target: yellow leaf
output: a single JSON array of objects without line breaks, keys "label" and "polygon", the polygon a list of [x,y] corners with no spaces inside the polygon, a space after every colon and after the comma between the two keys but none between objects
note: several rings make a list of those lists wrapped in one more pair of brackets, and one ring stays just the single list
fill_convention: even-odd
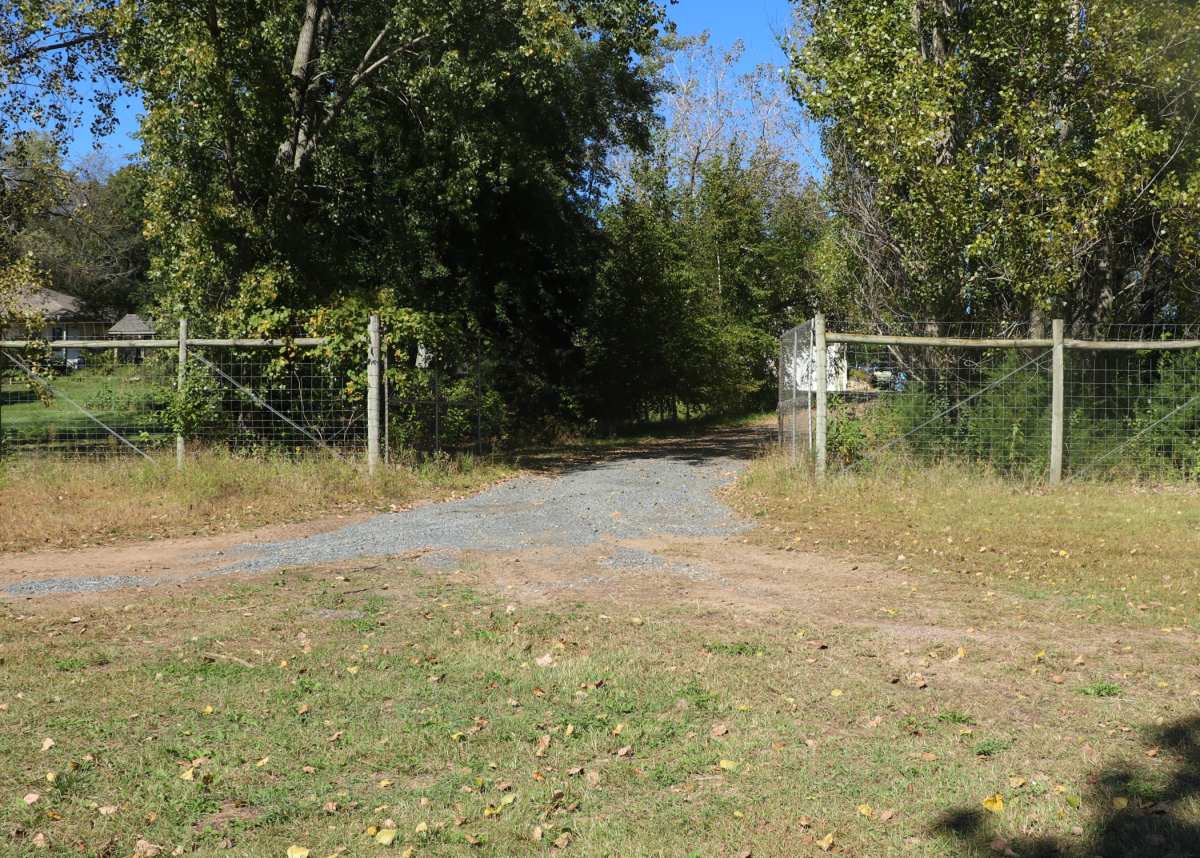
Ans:
[{"label": "yellow leaf", "polygon": [[620,723],[611,731],[613,735],[620,735],[620,734],[624,728],[630,725],[627,723]]},{"label": "yellow leaf", "polygon": [[209,705],[204,708],[203,713],[206,714],[210,714],[214,711],[213,706]]},{"label": "yellow leaf", "polygon": [[378,829],[374,827],[368,827],[367,832],[368,836],[373,836],[377,833]]},{"label": "yellow leaf", "polygon": [[858,812],[864,816],[871,817],[872,813],[872,809],[870,805],[864,804],[857,807]]},{"label": "yellow leaf", "polygon": [[964,647],[959,647],[957,651],[958,658],[966,658],[966,653]]},{"label": "yellow leaf", "polygon": [[391,845],[394,841],[398,833],[397,829],[381,829],[375,836],[376,843],[386,846]]},{"label": "yellow leaf", "polygon": [[194,781],[194,768],[189,768],[184,772],[180,775],[180,779],[187,781]]},{"label": "yellow leaf", "polygon": [[828,852],[832,848],[833,842],[833,834],[829,833],[823,838],[815,842],[815,845],[824,852]]},{"label": "yellow leaf", "polygon": [[417,824],[414,830],[415,833],[420,834],[426,832],[428,829],[427,822],[422,821]]},{"label": "yellow leaf", "polygon": [[830,692],[830,696],[835,697],[842,696],[843,693],[841,689],[835,689]]},{"label": "yellow leaf", "polygon": [[997,814],[1002,813],[1003,809],[1003,798],[1001,794],[996,794],[983,800],[983,806],[990,811]]},{"label": "yellow leaf", "polygon": [[490,816],[494,816],[499,815],[500,809],[493,805],[489,805],[484,812],[485,817]]},{"label": "yellow leaf", "polygon": [[256,767],[261,767],[265,765],[269,761],[270,757],[266,756],[256,763]]},{"label": "yellow leaf", "polygon": [[959,734],[961,736],[969,736],[973,735],[972,729],[968,728],[963,728],[965,729],[960,729]]},{"label": "yellow leaf", "polygon": [[1066,787],[1061,785],[1057,785],[1054,789],[1056,793],[1063,794],[1067,793],[1068,791]]},{"label": "yellow leaf", "polygon": [[1035,662],[1039,662],[1042,661],[1045,655],[1045,651],[1040,651],[1034,658]]},{"label": "yellow leaf", "polygon": [[455,741],[464,741],[466,737],[464,732],[458,732],[451,734],[450,738]]},{"label": "yellow leaf", "polygon": [[310,851],[309,849],[295,845],[292,845],[287,850],[287,858],[308,858]]},{"label": "yellow leaf", "polygon": [[359,669],[357,666],[347,668],[347,672],[353,675],[358,673]]},{"label": "yellow leaf", "polygon": [[733,770],[737,769],[739,764],[737,762],[730,760],[720,760],[719,765],[721,769],[728,770]]},{"label": "yellow leaf", "polygon": [[1112,798],[1112,805],[1115,810],[1122,810],[1128,807],[1128,799],[1124,797],[1118,796]]},{"label": "yellow leaf", "polygon": [[379,782],[378,786],[381,788],[386,788],[392,785],[391,781],[386,779]]},{"label": "yellow leaf", "polygon": [[1069,806],[1073,808],[1078,808],[1081,803],[1081,798],[1077,795],[1068,795],[1065,799]]},{"label": "yellow leaf", "polygon": [[414,854],[414,849],[410,847],[410,848],[406,850],[401,854],[401,858],[411,858]]},{"label": "yellow leaf", "polygon": [[1010,787],[1015,789],[1021,787],[1026,783],[1025,779],[1018,777],[1010,777],[1009,779]]}]

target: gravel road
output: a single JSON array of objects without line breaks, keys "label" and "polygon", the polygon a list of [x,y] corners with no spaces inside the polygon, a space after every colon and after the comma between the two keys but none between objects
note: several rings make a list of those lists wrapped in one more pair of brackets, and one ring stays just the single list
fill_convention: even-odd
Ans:
[{"label": "gravel road", "polygon": [[[189,579],[242,571],[261,571],[299,564],[322,563],[390,555],[423,549],[445,552],[467,550],[512,551],[541,546],[577,547],[665,534],[707,536],[735,533],[747,526],[713,494],[717,488],[732,481],[759,439],[753,431],[738,434],[733,445],[700,445],[682,442],[623,458],[615,458],[548,476],[525,477],[506,482],[471,498],[423,506],[407,512],[386,514],[335,531],[294,540],[241,545],[212,560],[217,567]],[[93,591],[188,579],[143,579],[130,576],[30,580],[11,585],[0,592],[23,595]],[[623,548],[619,564],[653,564],[653,554]],[[435,555],[437,563],[454,563],[450,555]]]}]

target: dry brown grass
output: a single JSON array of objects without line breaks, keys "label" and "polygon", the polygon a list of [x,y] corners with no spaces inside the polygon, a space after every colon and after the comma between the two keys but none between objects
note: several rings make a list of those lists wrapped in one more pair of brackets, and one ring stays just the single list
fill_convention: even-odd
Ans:
[{"label": "dry brown grass", "polygon": [[295,460],[239,457],[215,450],[198,454],[182,472],[170,461],[153,464],[142,460],[120,459],[105,461],[31,460],[8,464],[0,470],[0,551],[17,551],[40,547],[68,548],[112,543],[134,538],[206,535],[315,518],[325,514],[363,512],[401,508],[420,500],[438,500],[473,491],[513,473],[513,468],[496,463],[465,460],[438,465],[385,467],[372,477],[362,465],[324,457]]},{"label": "dry brown grass", "polygon": [[1080,484],[1051,488],[984,477],[947,467],[877,476],[839,475],[822,483],[780,457],[767,457],[754,464],[738,505],[741,511],[768,526],[759,537],[798,549],[883,562],[895,569],[970,577],[1037,598],[1061,598],[1071,610],[1125,619],[1136,618],[1163,626],[1187,624],[1200,608],[1200,491],[1184,485]]}]

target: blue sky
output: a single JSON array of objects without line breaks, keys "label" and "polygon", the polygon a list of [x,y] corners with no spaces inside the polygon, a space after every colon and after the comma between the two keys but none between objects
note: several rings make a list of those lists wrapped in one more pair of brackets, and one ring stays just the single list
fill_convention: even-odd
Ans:
[{"label": "blue sky", "polygon": [[747,70],[762,62],[771,62],[782,65],[785,59],[771,30],[782,32],[788,28],[791,17],[791,4],[785,0],[681,0],[676,4],[668,7],[668,15],[676,24],[680,35],[696,34],[706,29],[711,30],[711,43],[728,46],[739,38],[744,41],[746,50],[741,61]]},{"label": "blue sky", "polygon": [[[791,16],[791,4],[786,0],[681,0],[668,8],[668,16],[676,23],[679,33],[685,35],[697,34],[706,29],[710,31],[712,44],[728,46],[739,38],[746,44],[741,63],[745,71],[762,62],[783,63],[784,57],[772,32],[786,30]],[[118,105],[119,126],[113,135],[100,141],[101,147],[117,159],[136,152],[140,144],[129,135],[137,130],[137,116],[142,104],[135,98],[123,98]],[[71,159],[86,155],[92,148],[94,142],[86,129],[89,116],[85,116],[69,152]]]}]

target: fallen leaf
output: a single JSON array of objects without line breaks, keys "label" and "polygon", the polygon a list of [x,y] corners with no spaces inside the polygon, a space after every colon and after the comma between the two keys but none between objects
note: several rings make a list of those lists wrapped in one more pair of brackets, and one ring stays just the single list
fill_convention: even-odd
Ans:
[{"label": "fallen leaf", "polygon": [[830,696],[835,697],[842,696],[843,693],[841,689],[835,689],[830,692]]},{"label": "fallen leaf", "polygon": [[41,798],[40,793],[32,792],[25,795],[23,800],[27,805],[31,805],[36,802]]},{"label": "fallen leaf", "polygon": [[[143,839],[139,839],[135,845],[135,850],[141,854],[145,858],[152,858],[162,852],[164,847],[149,842]],[[307,850],[304,850],[303,855],[296,856],[296,858],[307,858]]]},{"label": "fallen leaf", "polygon": [[195,769],[193,768],[189,768],[184,772],[180,775],[180,779],[187,781],[193,781]]},{"label": "fallen leaf", "polygon": [[1151,749],[1146,752],[1147,757],[1153,757],[1157,756],[1157,749]]},{"label": "fallen leaf", "polygon": [[323,809],[327,812],[336,812],[338,808],[338,803],[330,801],[324,804]]},{"label": "fallen leaf", "polygon": [[209,705],[204,708],[203,713],[205,714],[209,714],[213,713],[214,709],[211,705]]},{"label": "fallen leaf", "polygon": [[814,845],[816,846],[824,852],[828,852],[832,848],[834,840],[833,833],[831,832],[822,839],[815,841]]},{"label": "fallen leaf", "polygon": [[719,761],[719,768],[726,770],[736,770],[739,764],[735,761],[723,759]]},{"label": "fallen leaf", "polygon": [[306,848],[295,845],[288,847],[286,854],[288,858],[309,858],[310,850]]},{"label": "fallen leaf", "polygon": [[306,714],[311,711],[311,707],[307,704],[303,704],[298,710],[298,714],[301,715]]},{"label": "fallen leaf", "polygon": [[493,805],[488,805],[484,812],[484,817],[492,816],[496,816],[500,814],[501,810]]},{"label": "fallen leaf", "polygon": [[1004,807],[1002,794],[995,794],[984,799],[982,803],[985,808],[992,812],[997,814],[1002,813]]},{"label": "fallen leaf", "polygon": [[530,838],[534,841],[541,841],[544,835],[541,826],[536,826]]},{"label": "fallen leaf", "polygon": [[427,832],[428,826],[425,821],[421,821],[415,826],[414,831],[415,833],[420,834]]},{"label": "fallen leaf", "polygon": [[799,820],[799,825],[804,828],[810,827],[812,824],[812,820],[806,815],[802,815]]},{"label": "fallen leaf", "polygon": [[1129,803],[1127,798],[1119,796],[1112,798],[1112,805],[1115,810],[1122,810],[1127,808]]},{"label": "fallen leaf", "polygon": [[806,738],[805,741],[806,745],[810,747],[816,747],[817,743],[816,741],[810,738]]},{"label": "fallen leaf", "polygon": [[752,858],[752,850],[746,849],[736,854],[735,858]]},{"label": "fallen leaf", "polygon": [[546,667],[551,666],[554,662],[552,654],[548,653],[535,659],[536,664],[541,667]]},{"label": "fallen leaf", "polygon": [[573,734],[575,730],[575,726],[572,724],[568,724],[564,732],[564,736],[569,736]]},{"label": "fallen leaf", "polygon": [[630,744],[629,746],[625,746],[619,749],[617,753],[617,757],[624,757],[630,754],[632,750],[632,746]]},{"label": "fallen leaf", "polygon": [[869,728],[877,727],[881,724],[882,720],[882,716],[876,716],[875,718],[867,722],[865,726]]},{"label": "fallen leaf", "polygon": [[1009,779],[1010,787],[1015,789],[1020,787],[1027,783],[1025,779],[1018,777],[1010,777]]},{"label": "fallen leaf", "polygon": [[630,725],[627,723],[619,723],[612,731],[612,735],[620,735],[623,729]]},{"label": "fallen leaf", "polygon": [[865,804],[857,806],[857,809],[860,814],[868,817],[872,817],[872,806]]},{"label": "fallen leaf", "polygon": [[311,766],[304,766],[301,771],[307,774],[312,774],[316,771],[315,767]]},{"label": "fallen leaf", "polygon": [[585,777],[590,787],[596,788],[601,783],[601,777],[597,771],[590,771],[586,773]]},{"label": "fallen leaf", "polygon": [[269,756],[262,758],[262,759],[256,763],[256,767],[261,767],[265,765],[270,760]]},{"label": "fallen leaf", "polygon": [[882,812],[879,818],[883,821],[889,821],[895,817],[895,812],[889,809]]},{"label": "fallen leaf", "polygon": [[54,740],[50,738],[46,738],[43,743],[41,747],[41,751],[44,752],[55,746],[56,744]]},{"label": "fallen leaf", "polygon": [[103,806],[98,809],[99,815],[105,816],[115,814],[118,810],[118,808],[114,806]]},{"label": "fallen leaf", "polygon": [[394,841],[398,833],[397,829],[392,828],[390,829],[380,829],[375,836],[375,840],[378,844],[386,846],[391,845]]},{"label": "fallen leaf", "polygon": [[564,849],[570,844],[570,832],[563,832],[559,837],[555,839],[554,844],[557,848]]},{"label": "fallen leaf", "polygon": [[938,759],[938,756],[929,752],[925,752],[920,755],[920,760],[925,761],[934,761]]},{"label": "fallen leaf", "polygon": [[1080,796],[1076,795],[1067,795],[1065,801],[1066,799],[1067,804],[1073,808],[1079,808],[1081,803]]},{"label": "fallen leaf", "polygon": [[730,732],[725,724],[717,724],[710,731],[712,735],[717,737],[726,735]]},{"label": "fallen leaf", "polygon": [[772,742],[771,747],[773,750],[780,751],[786,747],[785,743],[779,742]]},{"label": "fallen leaf", "polygon": [[328,738],[328,741],[335,742],[339,740],[342,735],[343,735],[344,731],[341,730],[337,731]]}]

